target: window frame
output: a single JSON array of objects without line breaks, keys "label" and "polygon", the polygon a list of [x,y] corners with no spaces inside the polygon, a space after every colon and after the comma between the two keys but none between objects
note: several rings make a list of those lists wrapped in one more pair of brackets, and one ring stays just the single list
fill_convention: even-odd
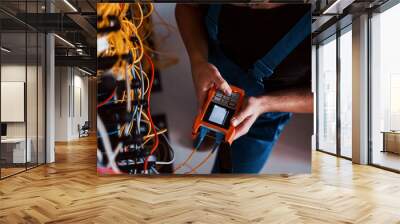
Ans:
[{"label": "window frame", "polygon": [[[340,94],[341,70],[340,59],[341,61],[340,48],[341,36],[348,32],[352,32],[352,23],[350,23],[341,29],[337,29],[335,33],[324,39],[320,41],[316,44],[316,88],[317,92],[316,97],[316,151],[322,152],[331,155],[348,160],[352,161],[352,158],[342,155],[341,151],[341,128],[340,107],[341,99]],[[336,41],[336,102],[336,153],[329,152],[325,150],[320,148],[319,137],[320,130],[319,129],[320,120],[319,117],[319,105],[320,101],[319,88],[320,84],[319,61],[319,48],[322,43],[327,43],[331,41]]]},{"label": "window frame", "polygon": [[[24,120],[25,124],[24,126],[25,134],[23,137],[25,140],[25,161],[24,168],[19,171],[6,175],[2,174],[2,168],[0,165],[0,180],[2,180],[41,166],[47,164],[47,109],[46,111],[47,105],[47,55],[47,33],[39,30],[31,26],[26,23],[22,22],[24,26],[24,30],[17,31],[22,35],[25,35],[24,39],[25,47],[23,50],[25,54],[24,58],[25,62],[25,71],[24,104]],[[36,47],[35,49],[37,58],[33,64],[36,66],[36,90],[34,94],[36,95],[36,122],[34,122],[36,126],[36,136],[32,137],[36,139],[37,142],[36,147],[36,161],[28,166],[27,158],[28,136],[27,92],[28,77],[27,79],[28,71],[28,34],[32,34],[36,36]],[[43,88],[42,96],[45,96],[42,100],[43,105],[41,105],[44,113],[41,118],[39,115],[39,82],[38,80],[40,63],[39,58],[40,51],[42,54],[42,68],[41,73]],[[43,155],[41,155],[43,162],[39,162],[39,120],[41,120],[43,127],[43,142],[42,149]],[[21,0],[20,2],[25,3],[25,18],[27,15],[27,3],[36,3],[36,12],[39,12],[39,2],[46,2],[37,0],[33,1]],[[13,33],[15,32],[5,31],[0,29],[0,47],[2,44],[2,34],[9,33]],[[2,53],[0,53],[0,82],[2,81],[1,72],[1,67],[3,66]],[[1,13],[10,13],[8,12],[0,7]],[[41,42],[43,50],[39,48],[39,40]],[[0,158],[1,156],[2,147],[0,143]],[[15,16],[16,21],[20,22]],[[0,106],[0,112],[1,110],[1,104]],[[0,124],[2,123],[0,118]],[[46,11],[47,13],[47,6]],[[1,29],[1,22],[0,27]]]},{"label": "window frame", "polygon": [[372,96],[373,92],[372,83],[372,75],[373,77],[372,70],[373,70],[372,63],[372,57],[373,52],[372,48],[373,42],[372,44],[373,39],[372,30],[372,20],[375,14],[381,14],[395,6],[397,6],[400,2],[399,0],[388,0],[383,4],[376,8],[372,9],[368,11],[368,30],[367,34],[368,42],[368,67],[367,71],[368,83],[368,109],[367,113],[368,119],[368,144],[367,161],[368,165],[385,170],[397,173],[400,173],[400,170],[374,163],[373,160],[373,155],[374,151],[373,147],[373,143],[372,116],[373,116],[372,109],[373,104],[372,103]]}]

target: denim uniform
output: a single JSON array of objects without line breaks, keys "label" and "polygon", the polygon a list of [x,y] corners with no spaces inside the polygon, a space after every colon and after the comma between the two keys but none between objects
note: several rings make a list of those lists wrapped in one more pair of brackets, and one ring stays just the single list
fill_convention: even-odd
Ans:
[{"label": "denim uniform", "polygon": [[[284,128],[292,116],[292,113],[284,112],[268,112],[261,115],[252,126],[247,134],[234,141],[231,146],[232,173],[258,173],[264,166]],[[208,42],[209,44],[209,62],[217,67],[220,73],[227,82],[244,90],[247,96],[259,96],[265,94],[265,88],[263,79],[268,78],[273,72],[269,68],[262,66],[255,66],[262,61],[257,61],[250,69],[245,70],[233,62],[222,52],[218,37],[218,21],[221,5],[214,4],[209,6],[205,20],[209,38]],[[219,172],[218,158],[213,169],[214,174]]]}]

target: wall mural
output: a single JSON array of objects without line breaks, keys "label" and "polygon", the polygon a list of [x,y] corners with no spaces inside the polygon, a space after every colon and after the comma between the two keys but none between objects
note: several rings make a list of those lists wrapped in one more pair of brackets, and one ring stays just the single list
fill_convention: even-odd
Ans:
[{"label": "wall mural", "polygon": [[[198,174],[221,173],[264,173],[266,165],[279,161],[289,162],[291,155],[282,155],[270,159],[272,152],[292,117],[294,112],[303,113],[312,113],[313,101],[311,90],[311,12],[309,4],[222,4],[200,5],[188,4],[175,6],[176,27],[170,16],[161,15],[156,9],[163,9],[163,3],[97,3],[97,43],[98,75],[97,134],[98,138],[97,161],[97,170],[99,174]],[[183,63],[187,67],[191,67],[195,95],[191,101],[198,102],[197,114],[193,114],[191,133],[181,134],[185,139],[189,139],[191,144],[184,153],[173,131],[171,140],[167,130],[166,121],[170,115],[152,114],[151,110],[158,105],[153,105],[152,93],[162,90],[161,80],[167,80],[159,71],[167,73]],[[163,41],[167,41],[171,34],[180,35],[188,55],[183,55],[175,47],[175,52],[164,52],[157,48],[163,48]],[[161,37],[156,27],[161,24],[168,33]],[[304,155],[310,157],[311,143],[305,149]],[[260,29],[260,24],[271,24],[269,29]],[[309,170],[311,158],[307,158],[304,166]],[[162,106],[168,107],[170,103],[164,101]],[[182,91],[191,83],[182,85]],[[174,97],[170,101],[177,101],[180,97]],[[179,125],[175,122],[170,124],[174,131],[173,125]],[[180,88],[176,78],[176,88]],[[308,126],[312,127],[312,119]],[[293,172],[288,169],[283,172]]]}]

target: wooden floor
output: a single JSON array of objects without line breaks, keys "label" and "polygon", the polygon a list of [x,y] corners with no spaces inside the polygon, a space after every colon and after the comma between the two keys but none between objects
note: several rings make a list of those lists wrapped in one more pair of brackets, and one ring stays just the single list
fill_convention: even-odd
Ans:
[{"label": "wooden floor", "polygon": [[24,166],[26,165],[20,165],[17,167],[13,167],[1,168],[1,178],[3,178],[25,171],[27,169],[31,169],[36,167],[38,165],[34,164],[29,164],[28,162],[27,167]]},{"label": "wooden floor", "polygon": [[317,152],[313,154],[313,171],[312,175],[278,176],[172,177],[97,177],[96,172],[96,145],[95,138],[87,138],[81,141],[57,145],[57,163],[40,167],[0,181],[0,223],[165,223],[315,223],[400,223],[400,175],[371,167],[354,165],[348,161]]},{"label": "wooden floor", "polygon": [[397,170],[400,170],[400,155],[395,153],[387,152],[375,151],[373,155],[373,162],[376,164],[387,167]]},{"label": "wooden floor", "polygon": [[12,175],[26,170],[25,167],[23,168],[1,168],[1,173],[2,177],[6,177]]}]

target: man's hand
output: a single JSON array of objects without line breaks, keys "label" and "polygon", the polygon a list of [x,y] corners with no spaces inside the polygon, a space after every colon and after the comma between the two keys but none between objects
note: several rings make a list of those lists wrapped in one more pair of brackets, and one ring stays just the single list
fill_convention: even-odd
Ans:
[{"label": "man's hand", "polygon": [[240,137],[246,134],[249,130],[258,117],[259,115],[263,113],[263,107],[259,98],[254,97],[250,97],[246,99],[245,100],[240,112],[231,120],[232,125],[235,127],[236,131],[234,139],[235,140]]},{"label": "man's hand", "polygon": [[236,130],[234,140],[246,134],[249,130],[258,117],[262,114],[268,112],[280,112],[303,113],[313,113],[313,94],[309,88],[302,88],[298,89],[286,89],[279,91],[272,92],[267,95],[265,95],[254,97],[250,97],[247,99],[245,101],[240,112],[230,121]]},{"label": "man's hand", "polygon": [[193,79],[197,97],[199,106],[200,109],[210,88],[215,87],[227,94],[231,94],[231,89],[226,81],[222,77],[217,68],[213,65],[208,63],[208,40],[207,33],[204,22],[205,11],[199,5],[191,4],[177,4],[175,12],[178,26],[189,56],[192,68]]},{"label": "man's hand", "polygon": [[230,95],[232,91],[229,85],[223,78],[215,66],[206,62],[202,62],[204,63],[199,63],[192,66],[192,71],[194,84],[198,101],[199,109],[200,110],[203,104],[208,93],[208,89],[215,87],[225,93],[223,94]]}]

